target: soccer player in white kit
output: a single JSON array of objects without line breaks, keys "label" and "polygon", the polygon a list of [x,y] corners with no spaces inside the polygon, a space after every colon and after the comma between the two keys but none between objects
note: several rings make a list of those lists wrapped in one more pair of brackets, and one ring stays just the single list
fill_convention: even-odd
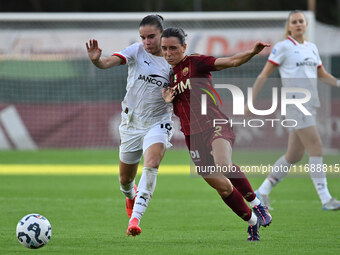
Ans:
[{"label": "soccer player in white kit", "polygon": [[[299,87],[309,90],[311,94],[311,99],[303,105],[312,115],[305,115],[294,105],[287,105],[286,119],[293,119],[297,121],[297,126],[289,130],[288,147],[286,153],[275,162],[273,169],[256,192],[263,204],[272,209],[269,203],[269,194],[274,186],[284,178],[292,165],[298,162],[302,159],[305,149],[309,156],[309,162],[310,176],[313,182],[322,204],[322,209],[327,210],[336,210],[340,209],[340,202],[331,196],[328,190],[326,175],[325,171],[314,171],[318,169],[323,169],[323,160],[322,143],[316,126],[315,119],[316,110],[320,106],[317,88],[317,79],[319,78],[328,85],[340,87],[340,81],[335,78],[324,69],[316,45],[305,40],[304,35],[308,24],[305,15],[299,11],[292,11],[289,15],[286,26],[286,40],[280,42],[276,44],[263,69],[253,86],[253,102],[267,78],[278,66],[283,87]],[[298,98],[299,94],[288,93],[287,98]],[[249,110],[246,106],[246,115],[249,114]]]},{"label": "soccer player in white kit", "polygon": [[[119,129],[121,142],[119,155],[120,183],[122,193],[126,196],[126,211],[130,219],[127,231],[127,235],[137,236],[142,232],[139,224],[153,193],[155,189],[158,168],[167,148],[171,146],[170,141],[173,131],[172,112],[172,108],[171,104],[166,104],[162,97],[162,88],[167,87],[169,83],[170,66],[162,56],[162,52],[160,46],[160,40],[163,29],[163,18],[158,15],[149,15],[144,17],[139,26],[139,31],[142,42],[133,44],[107,58],[101,57],[101,51],[96,40],[90,40],[86,45],[89,57],[94,65],[99,68],[104,69],[124,64],[128,64],[127,91],[122,104],[121,123]],[[144,160],[143,172],[137,189],[135,183],[135,179],[139,162],[143,154]]]}]

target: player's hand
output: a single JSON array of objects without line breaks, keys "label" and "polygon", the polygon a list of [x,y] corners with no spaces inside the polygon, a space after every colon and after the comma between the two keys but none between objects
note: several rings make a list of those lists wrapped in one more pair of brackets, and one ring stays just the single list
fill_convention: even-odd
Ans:
[{"label": "player's hand", "polygon": [[94,40],[89,40],[89,42],[86,42],[86,46],[88,55],[91,61],[94,62],[98,61],[100,58],[102,51],[102,49],[98,47],[98,43],[97,40],[93,39]]},{"label": "player's hand", "polygon": [[265,47],[270,47],[271,45],[267,43],[261,42],[262,41],[258,42],[257,42],[253,49],[253,53],[256,54],[260,53]]},{"label": "player's hand", "polygon": [[166,103],[170,103],[174,100],[175,96],[175,92],[176,93],[174,89],[170,88],[165,89],[164,87],[162,90],[162,96],[164,100]]}]

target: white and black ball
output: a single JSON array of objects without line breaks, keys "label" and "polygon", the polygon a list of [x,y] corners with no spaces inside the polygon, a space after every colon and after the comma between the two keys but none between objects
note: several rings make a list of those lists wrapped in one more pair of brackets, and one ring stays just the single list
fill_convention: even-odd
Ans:
[{"label": "white and black ball", "polygon": [[33,213],[34,214],[29,214],[25,216],[18,222],[16,230],[16,235],[19,242],[24,246],[28,248],[35,249],[40,248],[49,242],[52,234],[51,223],[42,215]]}]

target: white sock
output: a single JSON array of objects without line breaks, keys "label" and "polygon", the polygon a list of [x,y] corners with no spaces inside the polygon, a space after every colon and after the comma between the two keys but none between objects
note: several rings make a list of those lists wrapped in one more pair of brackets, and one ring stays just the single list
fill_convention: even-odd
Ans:
[{"label": "white sock", "polygon": [[285,154],[276,161],[271,172],[267,177],[257,191],[261,194],[265,195],[269,195],[273,187],[285,177],[288,173],[292,164],[288,163],[285,158]]},{"label": "white sock", "polygon": [[255,198],[253,201],[249,202],[250,206],[253,207],[257,206],[261,203],[259,199],[256,197]]},{"label": "white sock", "polygon": [[316,190],[322,203],[323,204],[327,202],[332,198],[329,192],[327,185],[326,173],[323,168],[323,158],[321,157],[309,157],[310,176],[314,184]]},{"label": "white sock", "polygon": [[249,225],[253,225],[252,226],[256,225],[257,221],[258,220],[256,215],[252,212],[251,218],[247,221]]},{"label": "white sock", "polygon": [[259,193],[265,195],[269,195],[269,194],[271,191],[273,187],[273,184],[267,179],[269,178],[266,178],[261,185],[258,190]]},{"label": "white sock", "polygon": [[125,196],[129,199],[133,199],[135,196],[135,191],[134,187],[135,183],[135,180],[132,181],[132,182],[126,185],[120,184],[120,189]]},{"label": "white sock", "polygon": [[131,219],[131,220],[136,217],[140,223],[140,221],[146,209],[155,189],[158,169],[149,167],[145,167],[144,166],[143,171],[138,187],[138,195],[136,198]]}]

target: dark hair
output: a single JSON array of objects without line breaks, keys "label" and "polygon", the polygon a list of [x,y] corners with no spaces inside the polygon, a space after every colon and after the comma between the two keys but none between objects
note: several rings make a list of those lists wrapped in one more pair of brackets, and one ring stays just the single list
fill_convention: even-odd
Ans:
[{"label": "dark hair", "polygon": [[164,29],[163,24],[163,20],[164,20],[162,16],[158,15],[149,15],[145,17],[144,17],[140,23],[139,26],[140,27],[147,25],[153,25],[157,27],[160,31],[161,33]]},{"label": "dark hair", "polygon": [[182,28],[176,27],[170,27],[163,31],[161,38],[165,37],[166,38],[172,37],[176,37],[178,38],[181,45],[183,46],[185,43],[185,37],[187,36]]}]

